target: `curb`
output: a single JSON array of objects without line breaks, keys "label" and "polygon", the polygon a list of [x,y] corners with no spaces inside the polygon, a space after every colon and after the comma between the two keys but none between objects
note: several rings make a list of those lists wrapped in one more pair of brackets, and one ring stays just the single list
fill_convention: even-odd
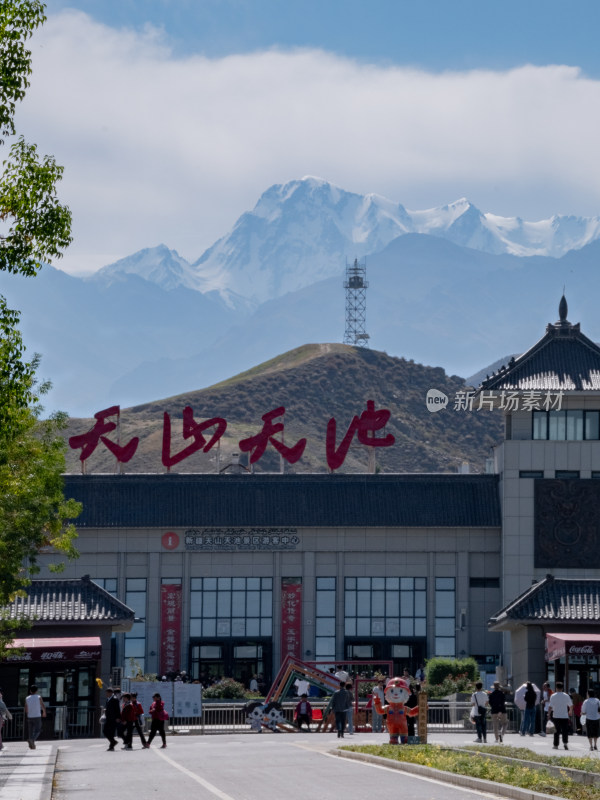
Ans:
[{"label": "curb", "polygon": [[329,754],[344,758],[366,762],[409,773],[417,776],[433,778],[441,782],[511,798],[515,800],[557,800],[557,796],[481,779],[457,774],[406,762],[394,761],[382,757],[350,751],[332,750]]}]

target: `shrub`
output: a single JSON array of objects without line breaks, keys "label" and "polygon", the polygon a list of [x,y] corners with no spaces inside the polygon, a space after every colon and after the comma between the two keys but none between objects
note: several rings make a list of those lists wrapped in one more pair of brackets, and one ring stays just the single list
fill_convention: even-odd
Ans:
[{"label": "shrub", "polygon": [[203,690],[203,698],[216,699],[243,699],[249,694],[244,685],[231,678],[224,678],[223,680],[210,686]]},{"label": "shrub", "polygon": [[479,679],[479,671],[476,660],[471,657],[461,659],[457,659],[434,657],[427,661],[425,670],[427,683],[431,685],[437,685],[442,684],[448,678],[456,680],[461,676],[466,676],[469,681],[473,683]]}]

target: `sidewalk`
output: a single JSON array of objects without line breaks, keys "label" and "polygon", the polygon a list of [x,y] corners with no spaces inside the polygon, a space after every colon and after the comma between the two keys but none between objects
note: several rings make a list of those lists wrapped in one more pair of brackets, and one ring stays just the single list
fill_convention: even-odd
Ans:
[{"label": "sidewalk", "polygon": [[[51,800],[55,766],[59,749],[66,745],[64,740],[38,742],[36,750],[30,750],[26,742],[7,742],[0,754],[0,797],[4,800]],[[600,759],[599,753],[590,753],[587,737],[570,736],[568,754],[562,747],[556,752],[552,747],[552,737],[522,737],[517,734],[510,734],[505,739],[506,746],[525,747],[537,753],[548,755],[582,757],[591,756]],[[291,734],[295,738],[310,742],[311,748],[328,752],[340,745],[334,733],[305,735]],[[474,736],[469,734],[437,733],[429,736],[429,743],[457,747],[473,744]],[[388,740],[385,734],[357,734],[353,736],[346,734],[343,745],[384,743]],[[98,745],[103,739],[69,740],[69,744],[87,742],[91,745]],[[199,744],[209,736],[182,736],[188,743],[196,739]],[[80,768],[85,769],[85,748],[81,749]],[[220,734],[220,740],[229,734]],[[239,738],[240,733],[230,735]],[[174,737],[173,744],[178,737]]]},{"label": "sidewalk", "polygon": [[57,743],[45,742],[38,743],[35,750],[31,750],[26,742],[7,742],[0,754],[0,797],[4,800],[51,800],[52,784],[57,754]]}]

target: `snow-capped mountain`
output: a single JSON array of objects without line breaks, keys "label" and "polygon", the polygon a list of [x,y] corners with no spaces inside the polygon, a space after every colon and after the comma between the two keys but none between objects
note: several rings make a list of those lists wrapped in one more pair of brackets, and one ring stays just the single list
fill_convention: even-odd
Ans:
[{"label": "snow-capped mountain", "polygon": [[532,255],[559,257],[570,250],[580,248],[600,237],[600,218],[555,217],[537,222],[527,222],[517,218],[505,218],[480,211],[465,198],[445,206],[419,211],[412,211],[377,194],[362,195],[345,191],[320,178],[306,177],[269,188],[261,197],[253,210],[242,215],[228,234],[217,241],[194,264],[206,286],[219,291],[230,289],[259,302],[274,298],[309,285],[318,280],[343,274],[345,260],[379,252],[396,237],[410,233],[421,233],[446,239],[458,245],[493,254]]},{"label": "snow-capped mountain", "polygon": [[397,237],[412,233],[434,236],[464,247],[491,254],[558,257],[600,238],[600,219],[565,216],[534,222],[483,213],[465,198],[441,207],[412,211],[377,194],[363,195],[346,191],[320,178],[307,177],[267,188],[254,207],[239,218],[230,232],[214,243],[193,265],[164,245],[140,251],[100,270],[91,279],[111,283],[124,274],[135,274],[167,290],[183,287],[205,293],[218,292],[229,308],[255,307],[260,303],[300,289],[327,277],[342,277],[346,261],[380,252]]}]

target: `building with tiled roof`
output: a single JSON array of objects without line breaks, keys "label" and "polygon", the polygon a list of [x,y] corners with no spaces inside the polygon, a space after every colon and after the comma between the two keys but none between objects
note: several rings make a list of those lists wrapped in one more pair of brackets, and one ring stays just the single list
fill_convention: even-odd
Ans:
[{"label": "building with tiled roof", "polygon": [[[136,611],[132,630],[115,635],[111,666],[162,673],[184,669],[194,677],[228,674],[247,682],[252,674],[264,673],[267,683],[287,655],[337,665],[366,660],[392,662],[394,670],[414,670],[428,657],[473,655],[491,681],[498,670],[517,684],[529,679],[540,682],[568,667],[560,657],[546,664],[544,636],[592,635],[598,623],[594,604],[581,590],[600,581],[598,526],[600,510],[600,348],[567,319],[567,303],[561,299],[558,322],[550,323],[539,342],[487,379],[468,397],[469,409],[502,409],[506,433],[495,449],[491,475],[275,474],[224,471],[219,474],[99,474],[65,476],[66,494],[84,504],[78,526],[80,560],[66,568],[67,579],[84,571],[99,585]],[[586,660],[578,663],[581,688],[600,679]]]}]

